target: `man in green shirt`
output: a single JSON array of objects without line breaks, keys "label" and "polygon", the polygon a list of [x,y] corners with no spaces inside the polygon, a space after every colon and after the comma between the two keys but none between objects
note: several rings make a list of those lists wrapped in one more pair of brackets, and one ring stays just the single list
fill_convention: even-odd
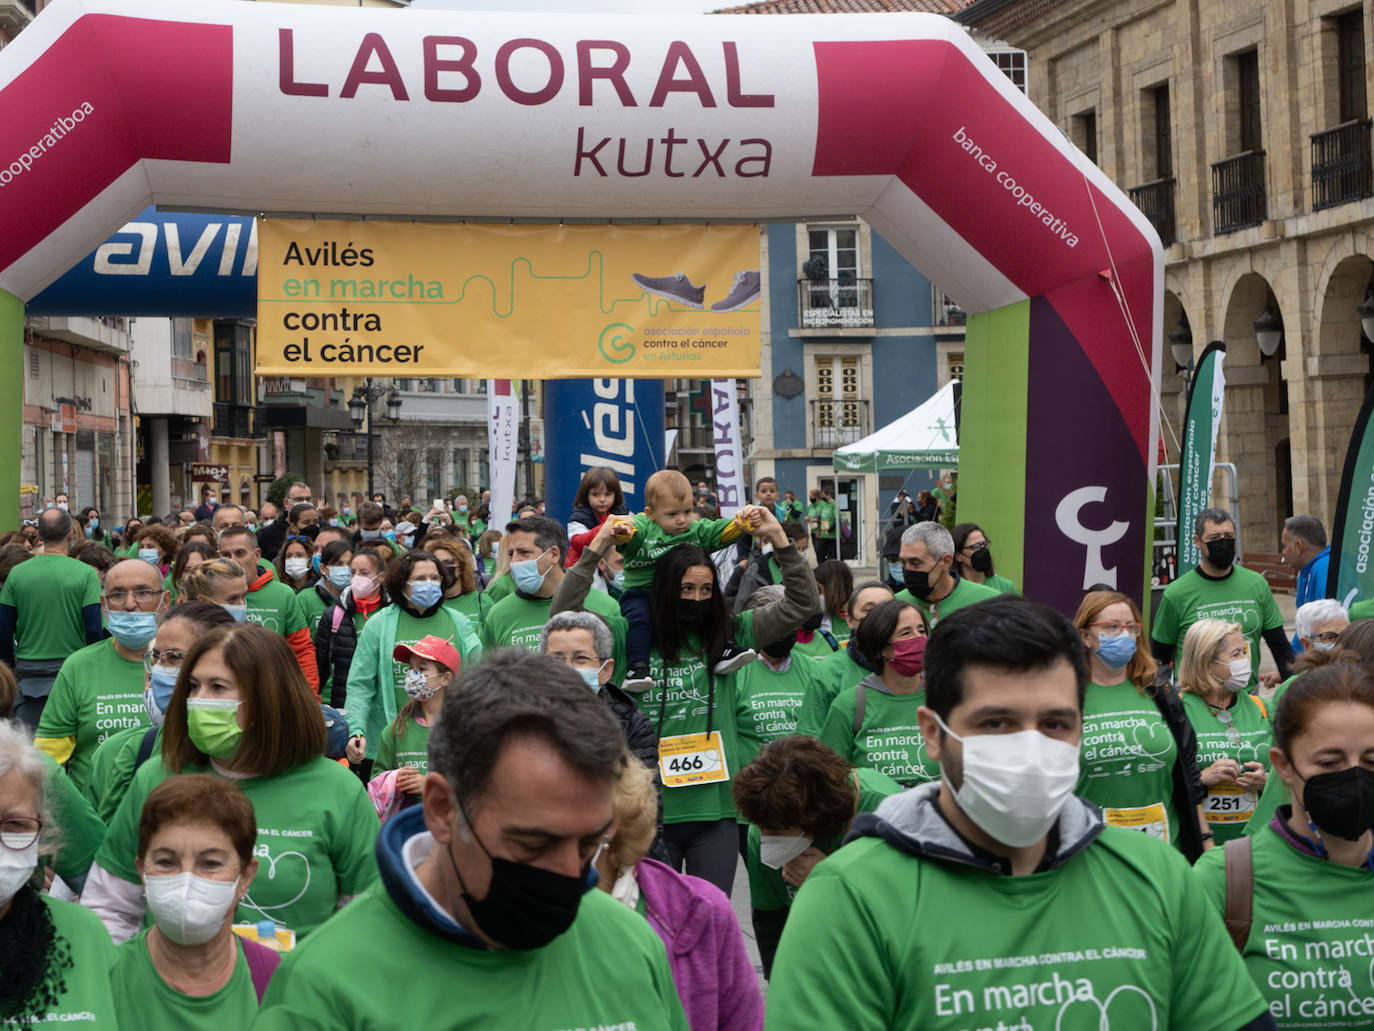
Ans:
[{"label": "man in green shirt", "polygon": [[158,618],[171,601],[157,567],[136,558],[119,562],[107,572],[102,601],[112,637],[76,651],[62,664],[38,727],[34,744],[65,766],[78,789],[84,788],[87,770],[95,750],[111,733],[128,728],[145,728],[150,724],[143,698],[145,689],[143,652],[156,633]]},{"label": "man in green shirt", "polygon": [[[1161,664],[1173,663],[1190,626],[1199,619],[1210,618],[1237,623],[1250,646],[1251,689],[1258,679],[1271,688],[1289,675],[1294,651],[1285,635],[1283,619],[1268,584],[1260,574],[1235,564],[1236,532],[1233,518],[1224,510],[1213,508],[1203,510],[1195,520],[1193,540],[1200,554],[1199,565],[1178,577],[1164,589],[1151,629],[1153,657]],[[1261,640],[1268,644],[1278,672],[1258,676]]]},{"label": "man in green shirt", "polygon": [[431,732],[421,804],[395,815],[383,826],[376,850],[380,879],[286,957],[272,978],[255,1029],[259,1031],[408,1031],[418,1028],[630,1029],[637,1031],[688,1031],[663,944],[645,919],[595,886],[589,872],[611,829],[613,792],[624,761],[625,741],[614,716],[573,670],[555,658],[510,650],[490,656],[455,682]]},{"label": "man in green shirt", "polygon": [[318,694],[320,687],[314,647],[296,592],[276,579],[274,568],[261,562],[262,555],[255,534],[245,526],[233,525],[219,535],[220,556],[242,569],[248,582],[247,607],[247,621],[258,624],[282,636],[291,648],[310,688]]},{"label": "man in green shirt", "polygon": [[41,512],[36,525],[44,550],[13,568],[0,591],[0,661],[12,667],[18,680],[19,697],[14,716],[32,729],[36,728],[60,666],[68,656],[84,646],[103,640],[99,576],[93,567],[68,556],[73,519],[66,510],[55,508]]},{"label": "man in green shirt", "polygon": [[901,536],[900,559],[905,589],[896,594],[896,599],[913,604],[924,613],[932,630],[943,617],[970,605],[1001,596],[996,589],[960,578],[955,570],[955,551],[952,533],[940,524],[927,521],[908,527]]},{"label": "man in green shirt", "polygon": [[1163,1031],[1257,1031],[1274,1027],[1267,1008],[1181,855],[1151,837],[1106,825],[1096,807],[1073,796],[1087,671],[1080,635],[1059,613],[1019,597],[1001,596],[947,617],[933,632],[924,656],[927,702],[918,715],[930,755],[941,767],[941,780],[883,800],[874,813],[857,816],[847,845],[811,871],[788,916],[773,970],[766,1029],[845,1028],[851,1031],[963,1031],[970,1028]]}]

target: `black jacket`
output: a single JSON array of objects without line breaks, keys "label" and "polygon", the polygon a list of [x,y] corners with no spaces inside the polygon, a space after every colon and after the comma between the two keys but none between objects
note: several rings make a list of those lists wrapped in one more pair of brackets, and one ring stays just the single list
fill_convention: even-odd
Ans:
[{"label": "black jacket", "polygon": [[630,750],[649,768],[656,771],[658,767],[658,740],[654,726],[646,714],[639,709],[632,698],[617,685],[608,683],[602,686],[599,693],[620,723]]},{"label": "black jacket", "polygon": [[1181,850],[1191,863],[1196,861],[1203,851],[1202,833],[1198,823],[1197,807],[1206,798],[1206,791],[1201,782],[1197,759],[1197,742],[1196,735],[1177,690],[1172,684],[1166,682],[1161,685],[1152,685],[1148,692],[1176,741],[1178,752],[1172,771],[1172,799],[1178,818]]},{"label": "black jacket", "polygon": [[[345,707],[347,681],[352,659],[357,645],[357,633],[353,619],[356,609],[350,586],[344,590],[340,599],[329,604],[321,616],[315,636],[316,662],[322,684],[328,673],[330,688],[329,704],[336,708]],[[381,608],[390,603],[383,591]]]}]

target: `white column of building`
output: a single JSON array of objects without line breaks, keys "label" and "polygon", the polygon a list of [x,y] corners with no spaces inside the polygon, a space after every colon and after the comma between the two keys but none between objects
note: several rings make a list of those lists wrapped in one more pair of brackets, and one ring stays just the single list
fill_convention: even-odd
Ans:
[{"label": "white column of building", "polygon": [[150,463],[151,471],[152,503],[152,514],[160,516],[165,515],[171,508],[169,477],[169,451],[168,420],[164,418],[151,418],[149,431],[151,447]]}]

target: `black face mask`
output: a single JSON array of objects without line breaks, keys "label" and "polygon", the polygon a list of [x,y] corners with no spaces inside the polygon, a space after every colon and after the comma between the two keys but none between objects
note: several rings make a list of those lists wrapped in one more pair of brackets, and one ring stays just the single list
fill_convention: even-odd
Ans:
[{"label": "black face mask", "polygon": [[1234,538],[1221,538],[1206,543],[1206,551],[1208,562],[1214,567],[1220,569],[1227,569],[1234,563],[1236,550],[1236,542]]},{"label": "black face mask", "polygon": [[902,575],[905,588],[915,597],[922,600],[928,599],[933,590],[933,586],[930,581],[930,571],[916,571],[903,569]]},{"label": "black face mask", "polygon": [[779,640],[763,646],[762,650],[768,657],[777,660],[787,659],[797,642],[795,632]]},{"label": "black face mask", "polygon": [[509,949],[524,951],[546,946],[570,927],[576,918],[581,897],[595,886],[598,880],[589,862],[578,877],[571,877],[526,864],[492,856],[473,831],[473,837],[491,861],[492,870],[486,897],[478,901],[471,896],[453,857],[451,842],[447,850],[455,873],[463,890],[463,900],[483,934]]},{"label": "black face mask", "polygon": [[993,563],[988,545],[982,545],[973,552],[970,559],[970,565],[976,571],[985,574],[990,574],[993,569]]},{"label": "black face mask", "polygon": [[1324,773],[1304,780],[1303,806],[1319,829],[1333,836],[1347,840],[1355,840],[1374,827],[1374,772],[1359,765],[1339,771]]},{"label": "black face mask", "polygon": [[689,629],[698,629],[709,621],[713,608],[713,599],[680,599],[678,606],[678,616],[681,623]]}]

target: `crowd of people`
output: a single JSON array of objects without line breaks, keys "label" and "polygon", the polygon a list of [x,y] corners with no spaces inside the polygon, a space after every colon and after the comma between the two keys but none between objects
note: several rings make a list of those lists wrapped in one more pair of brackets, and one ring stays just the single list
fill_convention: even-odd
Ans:
[{"label": "crowd of people", "polygon": [[[835,547],[842,536],[833,499],[816,487],[805,505],[766,476],[739,510],[722,514],[710,490],[669,468],[647,479],[642,511],[630,511],[614,469],[589,470],[563,522],[534,502],[492,527],[489,496],[391,508],[383,497],[333,507],[299,481],[257,512],[204,495],[201,507],[109,527],[62,495],[0,545],[0,1026],[299,1029],[456,1027],[750,1029],[1373,1029],[1374,883],[1374,621],[1322,595],[1325,530],[1309,515],[1288,519],[1280,540],[1301,592],[1292,640],[1265,579],[1237,562],[1234,516],[1209,508],[1194,526],[1201,562],[1166,588],[1148,625],[1136,599],[1105,584],[1087,591],[1072,619],[1019,596],[977,523],[952,523],[953,483],[894,503],[890,576],[858,581]],[[745,882],[757,972],[730,896]]]}]

